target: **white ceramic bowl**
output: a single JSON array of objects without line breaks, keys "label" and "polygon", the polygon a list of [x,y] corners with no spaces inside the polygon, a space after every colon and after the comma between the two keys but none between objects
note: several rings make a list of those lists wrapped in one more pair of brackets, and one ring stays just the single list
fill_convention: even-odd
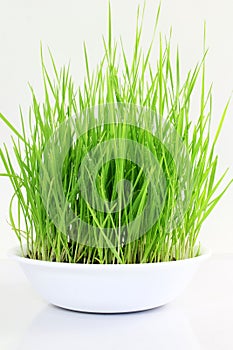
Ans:
[{"label": "white ceramic bowl", "polygon": [[117,313],[139,311],[154,308],[168,303],[177,297],[183,290],[192,278],[199,266],[211,253],[203,248],[200,256],[193,258],[169,262],[138,264],[107,265],[89,264],[76,264],[49,262],[25,258],[15,251],[11,256],[19,262],[27,277],[37,292],[46,300],[50,303],[66,309],[88,312],[103,313]]}]

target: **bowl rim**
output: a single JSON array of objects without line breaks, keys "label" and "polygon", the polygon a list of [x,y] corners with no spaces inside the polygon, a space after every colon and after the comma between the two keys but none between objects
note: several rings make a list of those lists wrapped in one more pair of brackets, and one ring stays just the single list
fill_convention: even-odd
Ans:
[{"label": "bowl rim", "polygon": [[19,246],[13,248],[9,250],[7,255],[9,259],[16,261],[20,263],[31,265],[44,266],[74,269],[76,268],[100,270],[106,269],[110,269],[112,270],[125,268],[134,269],[158,266],[170,266],[193,263],[194,261],[199,262],[208,259],[212,253],[210,249],[201,244],[200,249],[201,252],[199,256],[177,260],[172,261],[158,262],[149,263],[145,263],[115,264],[91,264],[75,263],[59,262],[55,262],[43,260],[32,259],[22,256],[21,251]]}]

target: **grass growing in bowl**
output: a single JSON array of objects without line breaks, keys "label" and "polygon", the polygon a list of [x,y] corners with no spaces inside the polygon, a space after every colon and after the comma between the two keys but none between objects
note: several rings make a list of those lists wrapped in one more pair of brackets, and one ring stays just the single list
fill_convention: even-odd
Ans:
[{"label": "grass growing in bowl", "polygon": [[[199,254],[197,247],[199,233],[203,223],[231,183],[218,190],[227,172],[216,178],[218,158],[215,154],[215,147],[227,112],[228,104],[223,112],[215,135],[211,138],[210,129],[212,114],[212,90],[205,87],[205,49],[202,61],[188,72],[183,82],[180,78],[180,61],[178,49],[174,60],[171,56],[171,38],[159,39],[157,63],[149,59],[154,48],[154,35],[147,52],[143,51],[141,44],[143,13],[138,10],[134,47],[132,60],[128,59],[121,40],[120,44],[112,39],[111,12],[109,7],[107,40],[103,40],[105,54],[94,71],[90,72],[86,47],[84,45],[84,54],[86,66],[86,77],[82,86],[75,88],[68,66],[58,70],[51,54],[53,73],[49,74],[41,54],[44,89],[44,101],[40,104],[32,87],[32,105],[30,109],[27,124],[21,112],[21,130],[17,130],[1,113],[0,118],[14,133],[12,140],[14,161],[8,147],[4,144],[0,151],[0,156],[6,171],[2,176],[8,176],[12,184],[14,191],[9,208],[10,224],[20,242],[22,254],[30,258],[51,261],[75,263],[125,264],[170,261],[192,257]],[[69,207],[77,217],[91,227],[93,232],[86,232],[99,244],[85,244],[85,232],[82,232],[82,241],[72,238],[72,224],[68,225],[68,234],[64,234],[62,227],[67,225],[64,206],[59,206],[53,197],[60,225],[56,225],[47,208],[46,197],[49,205],[54,184],[56,180],[52,178],[45,184],[46,194],[42,195],[40,173],[43,165],[46,146],[58,129],[75,115],[85,117],[75,120],[82,125],[86,123],[94,106],[108,106],[109,110],[115,105],[120,106],[141,106],[141,111],[153,111],[149,113],[155,124],[161,118],[172,127],[187,152],[189,167],[188,178],[191,185],[187,204],[180,214],[176,225],[170,226],[170,220],[180,200],[177,192],[182,191],[180,179],[182,175],[178,174],[174,160],[167,148],[154,133],[139,127],[137,113],[133,116],[133,126],[125,123],[97,125],[77,139],[71,146],[63,161],[61,172],[62,188]],[[135,239],[127,240],[127,229],[132,221],[140,215],[145,207],[148,196],[148,179],[142,168],[130,160],[119,157],[102,164],[94,181],[86,172],[86,180],[106,202],[118,203],[118,210],[99,211],[92,207],[83,197],[83,188],[77,180],[77,175],[84,158],[93,148],[109,140],[126,139],[141,145],[150,151],[157,160],[166,181],[166,189],[158,217],[150,228],[142,235]],[[200,111],[195,123],[190,117],[190,105],[193,92],[198,82],[200,77]],[[118,185],[123,179],[131,184],[131,196],[128,203],[125,194],[120,193]],[[107,228],[115,230],[116,235],[114,243],[104,233]],[[49,158],[51,171],[56,175],[56,158]],[[158,210],[158,199],[150,207],[151,213]],[[136,229],[142,229],[145,221],[138,220]],[[155,27],[156,31],[160,9],[158,9]],[[120,155],[124,147],[123,142],[121,146]],[[151,180],[154,171],[151,166]],[[89,186],[87,196],[91,193]],[[28,125],[30,132],[26,131]]]}]

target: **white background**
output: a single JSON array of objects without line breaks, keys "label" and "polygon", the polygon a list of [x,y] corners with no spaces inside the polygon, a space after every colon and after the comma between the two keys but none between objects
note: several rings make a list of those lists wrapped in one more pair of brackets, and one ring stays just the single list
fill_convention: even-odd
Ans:
[{"label": "white background", "polygon": [[[84,65],[82,49],[83,41],[86,41],[92,67],[98,62],[103,51],[102,46],[102,34],[107,33],[107,1],[101,0],[74,0],[58,1],[12,0],[5,1],[0,0],[0,110],[15,126],[19,125],[19,103],[26,113],[27,109],[31,102],[28,82],[32,84],[41,99],[42,97],[42,81],[40,71],[40,40],[45,49],[49,46],[55,57],[56,62],[60,66],[70,61],[73,75],[77,85],[81,83],[84,71]],[[207,23],[207,42],[209,49],[207,64],[207,80],[214,83],[214,110],[212,130],[215,129],[226,102],[233,90],[233,23],[232,19],[233,7],[233,2],[229,0],[218,1],[214,0],[164,0],[160,20],[159,31],[168,34],[171,24],[173,28],[173,39],[174,45],[179,44],[183,74],[201,58],[202,52],[203,24],[205,19]],[[233,253],[233,186],[219,204],[203,226],[201,237],[205,244],[212,248],[215,253]],[[130,53],[134,31],[137,6],[144,1],[112,0],[112,7],[114,35],[117,39],[121,33],[126,48]],[[7,223],[9,202],[11,195],[11,189],[7,179],[0,178],[0,257],[4,257],[8,249],[17,243],[13,233]],[[231,103],[228,114],[217,149],[219,156],[219,173],[223,172],[226,167],[230,167],[228,179],[233,176],[233,158],[232,154],[233,144],[232,132],[233,128],[233,103]],[[146,47],[147,40],[151,37],[152,29],[158,2],[148,0],[146,8],[143,39]],[[0,121],[0,146],[5,142],[10,145],[10,132]],[[199,102],[198,98],[193,97],[193,119]]]}]

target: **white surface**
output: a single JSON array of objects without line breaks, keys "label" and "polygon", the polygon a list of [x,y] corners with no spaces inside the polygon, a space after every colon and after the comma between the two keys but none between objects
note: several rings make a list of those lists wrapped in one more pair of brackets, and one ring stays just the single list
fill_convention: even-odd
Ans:
[{"label": "white surface", "polygon": [[20,256],[16,251],[12,257],[19,263],[28,279],[37,292],[47,301],[54,305],[67,309],[88,312],[111,313],[117,313],[147,310],[156,307],[167,304],[181,294],[187,285],[192,279],[194,274],[205,260],[210,256],[210,252],[203,249],[201,255],[194,258],[155,264],[124,264],[116,265],[110,264],[106,265],[90,264],[68,264],[27,259]]},{"label": "white surface", "polygon": [[[28,85],[28,81],[33,85],[39,99],[42,98],[42,83],[40,71],[40,62],[39,47],[42,40],[45,52],[48,45],[54,54],[57,64],[62,65],[71,61],[71,68],[76,84],[81,83],[84,72],[84,63],[82,49],[83,40],[86,40],[91,66],[95,66],[99,60],[103,51],[102,40],[102,35],[107,33],[107,1],[79,0],[39,0],[10,0],[6,1],[0,0],[0,43],[1,47],[0,62],[0,111],[10,119],[15,125],[19,125],[19,116],[18,105],[21,103],[25,116],[31,100]],[[233,23],[232,19],[233,7],[232,0],[213,1],[209,0],[163,0],[159,29],[164,33],[169,33],[169,27],[173,25],[173,37],[174,47],[179,44],[181,56],[181,65],[183,69],[183,76],[201,58],[202,52],[203,22],[207,22],[207,41],[209,49],[207,64],[207,80],[214,83],[213,118],[212,132],[215,129],[225,104],[233,89]],[[233,222],[232,210],[233,206],[233,189],[232,187],[203,226],[202,233],[204,243],[214,251],[226,253],[233,252],[233,236],[232,232]],[[127,0],[112,0],[113,26],[116,39],[121,34],[125,43],[126,52],[131,52],[133,42],[137,4],[143,4],[144,0],[131,1]],[[6,250],[17,243],[6,222],[8,215],[8,208],[11,192],[9,182],[5,179],[0,179],[0,221],[1,225],[0,240],[0,256],[5,256]],[[233,142],[232,132],[233,128],[233,103],[231,103],[227,119],[217,148],[219,156],[219,173],[223,172],[226,167],[231,167],[229,178],[233,173],[232,166],[233,160],[232,156]],[[151,35],[156,9],[158,2],[148,0],[145,17],[143,40],[146,47]],[[5,142],[10,143],[10,131],[0,123],[0,146]],[[193,100],[193,118],[195,119],[198,108],[199,100],[196,96]]]},{"label": "white surface", "polygon": [[195,350],[233,350],[233,339],[232,335],[233,325],[233,255],[225,256],[216,256],[205,262],[185,292],[174,302],[166,306],[143,312],[130,314],[108,315],[87,314],[68,311],[47,305],[34,293],[18,265],[11,261],[0,260],[0,350],[48,350],[53,349],[60,350],[77,348],[85,350],[126,349]]}]

